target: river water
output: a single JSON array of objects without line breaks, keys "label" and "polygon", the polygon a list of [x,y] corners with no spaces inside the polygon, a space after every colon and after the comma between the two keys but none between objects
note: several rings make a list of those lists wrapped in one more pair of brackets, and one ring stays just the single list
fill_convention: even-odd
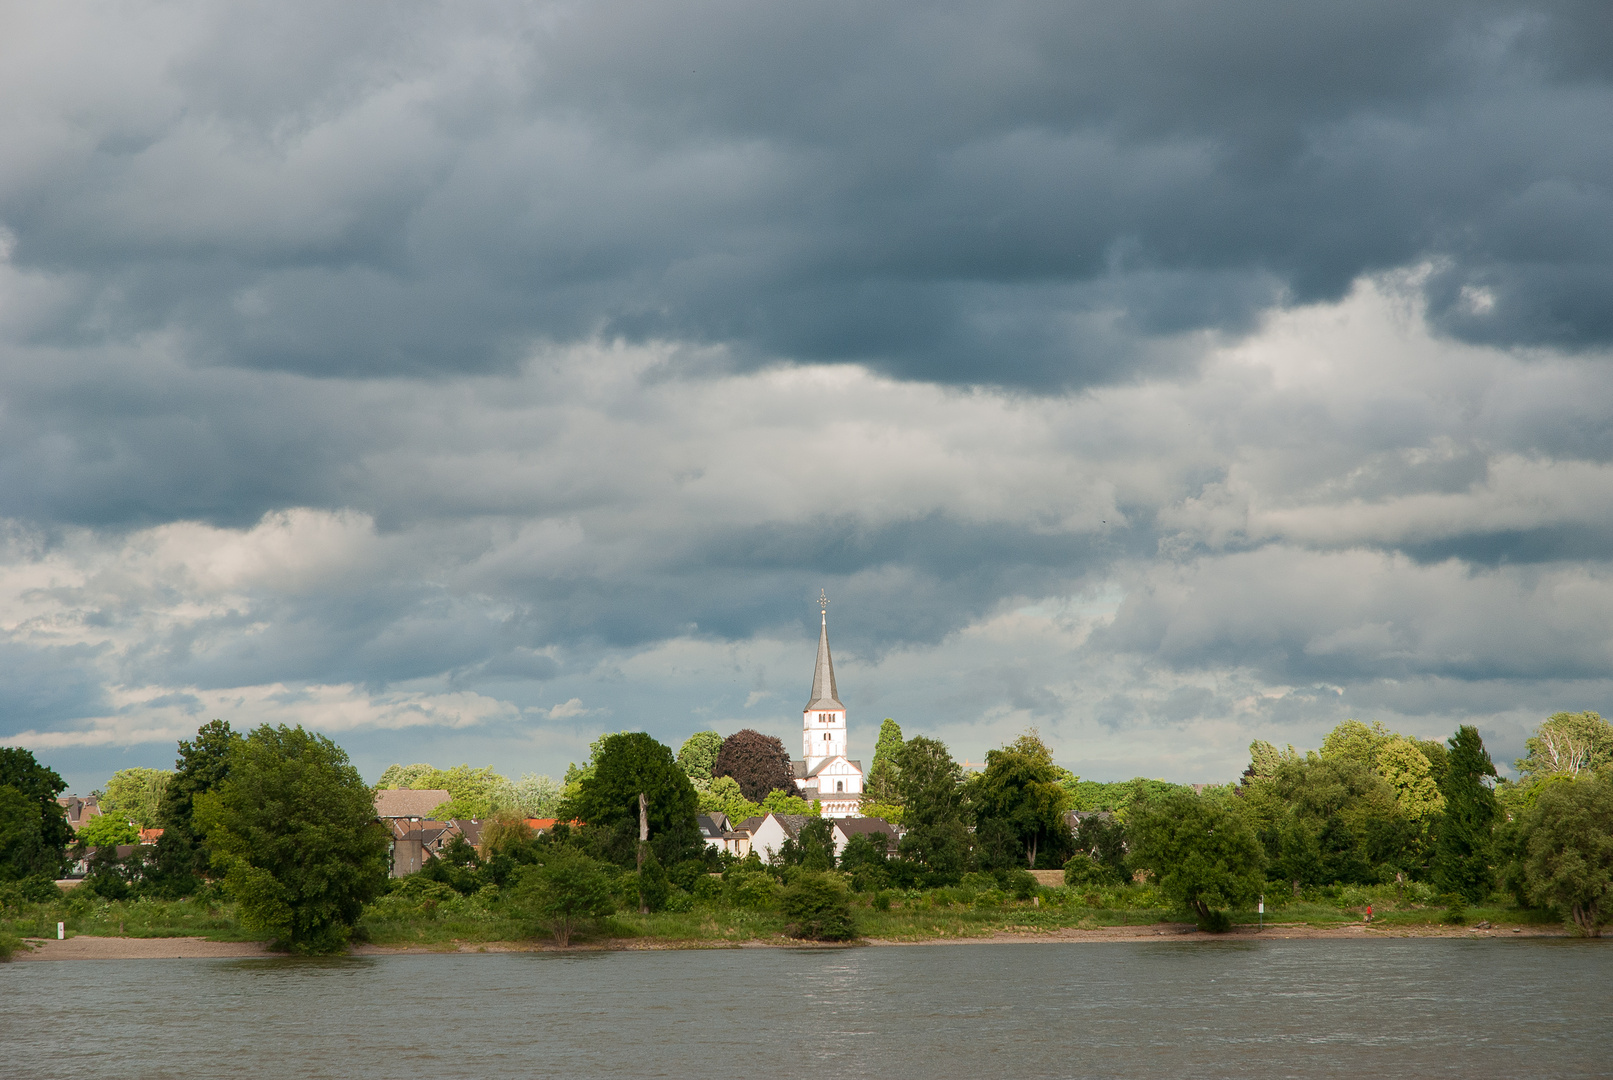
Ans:
[{"label": "river water", "polygon": [[882,948],[396,956],[334,959],[81,961],[0,965],[0,1077],[138,1080],[207,1077],[479,1080],[506,1077],[841,1078],[1218,1077],[1605,1077],[1613,1074],[1613,944],[1575,940],[1406,940],[944,945]]}]

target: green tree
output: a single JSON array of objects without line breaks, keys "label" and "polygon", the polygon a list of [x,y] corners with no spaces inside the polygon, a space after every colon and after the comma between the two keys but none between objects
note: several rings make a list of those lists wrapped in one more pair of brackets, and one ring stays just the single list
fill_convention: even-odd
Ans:
[{"label": "green tree", "polygon": [[517,912],[545,924],[561,947],[569,945],[572,936],[586,924],[611,915],[616,909],[609,877],[603,865],[566,846],[549,844],[543,851],[542,862],[525,869],[512,892],[511,907]]},{"label": "green tree", "polygon": [[446,770],[436,770],[421,781],[422,788],[447,790],[450,794],[450,800],[433,809],[432,817],[438,820],[473,819],[484,819],[492,816],[498,796],[509,785],[509,781],[490,766],[474,768],[465,763]]},{"label": "green tree", "polygon": [[1376,755],[1376,770],[1393,789],[1398,806],[1405,817],[1421,827],[1438,817],[1444,810],[1444,800],[1428,758],[1415,740],[1395,736],[1380,746]]},{"label": "green tree", "polygon": [[1534,735],[1526,741],[1527,755],[1515,763],[1522,781],[1527,782],[1557,776],[1573,777],[1585,772],[1593,772],[1613,760],[1613,725],[1593,711],[1576,713],[1559,712],[1543,721]]},{"label": "green tree", "polygon": [[242,739],[224,720],[214,719],[198,729],[195,740],[179,741],[175,769],[165,785],[158,817],[164,831],[157,844],[151,882],[156,891],[173,898],[191,895],[201,883],[201,878],[210,869],[208,854],[201,844],[194,824],[194,802],[197,797],[215,789],[229,774],[231,749]]},{"label": "green tree", "polygon": [[1251,762],[1244,772],[1242,779],[1245,784],[1274,780],[1278,767],[1288,761],[1297,760],[1298,754],[1292,744],[1287,745],[1286,750],[1280,751],[1270,742],[1263,740],[1255,740],[1250,745]]},{"label": "green tree", "polygon": [[696,821],[698,796],[684,771],[677,763],[671,750],[642,731],[604,736],[593,760],[593,771],[562,804],[559,816],[579,819],[595,827],[629,829],[636,840],[639,810],[639,794],[647,796],[647,815],[651,842],[661,862],[669,866],[698,855],[703,845]]},{"label": "green tree", "polygon": [[926,866],[933,874],[955,879],[968,869],[969,838],[965,810],[963,769],[953,759],[946,745],[935,739],[917,736],[904,743],[898,758],[898,793],[901,797],[906,831],[900,843],[901,856]]},{"label": "green tree", "polygon": [[56,878],[66,869],[66,849],[73,840],[73,832],[65,817],[65,810],[55,801],[66,785],[55,771],[39,764],[30,751],[15,747],[0,747],[0,881],[16,881],[36,877]]},{"label": "green tree", "polygon": [[1053,763],[1050,751],[1033,729],[1002,749],[987,751],[985,771],[970,780],[967,790],[979,822],[998,820],[1008,828],[1021,849],[1028,868],[1035,869],[1039,853],[1045,849],[1056,865],[1062,866],[1073,849],[1063,815],[1071,797],[1060,782],[1060,770]]},{"label": "green tree", "polygon": [[1185,793],[1179,793],[1148,803],[1128,826],[1136,863],[1153,871],[1164,895],[1194,912],[1201,930],[1222,931],[1229,924],[1223,908],[1248,905],[1259,893],[1264,880],[1263,855],[1259,841],[1240,815],[1228,806]]},{"label": "green tree", "polygon": [[1076,852],[1065,864],[1065,882],[1069,885],[1094,884],[1121,884],[1126,878],[1126,848],[1124,827],[1113,815],[1105,812],[1095,812],[1082,817],[1072,834]]},{"label": "green tree", "polygon": [[173,774],[168,770],[134,767],[117,771],[112,775],[100,800],[100,806],[104,814],[134,822],[139,829],[149,829],[161,826],[161,807],[166,787]]},{"label": "green tree", "polygon": [[1348,719],[1336,726],[1324,739],[1320,752],[1322,759],[1339,758],[1353,761],[1370,768],[1375,765],[1378,752],[1387,742],[1397,737],[1380,722],[1374,721],[1370,727],[1358,720]]},{"label": "green tree", "polygon": [[228,775],[211,791],[195,796],[195,821],[217,868],[238,904],[244,926],[271,932],[282,946],[301,953],[335,952],[344,947],[364,905],[380,893],[388,873],[388,834],[375,819],[371,792],[342,749],[325,737],[296,728],[262,726],[231,746]]},{"label": "green tree", "polygon": [[903,745],[903,738],[900,726],[891,717],[882,721],[865,790],[868,802],[883,805],[900,804],[900,799],[897,782],[899,771],[896,763]]},{"label": "green tree", "polygon": [[677,755],[677,761],[697,788],[710,783],[713,778],[713,769],[722,746],[723,739],[716,731],[708,730],[694,733],[681,746]]},{"label": "green tree", "polygon": [[834,848],[831,823],[819,816],[804,822],[795,839],[786,841],[779,855],[779,864],[786,866],[798,866],[809,871],[825,871],[835,868]]},{"label": "green tree", "polygon": [[376,785],[377,790],[399,789],[416,790],[430,790],[435,786],[428,782],[429,778],[439,770],[431,763],[417,763],[410,765],[394,764],[388,767],[382,774]]},{"label": "green tree", "polygon": [[1583,776],[1547,783],[1524,822],[1525,852],[1524,877],[1531,900],[1557,909],[1573,929],[1590,936],[1600,936],[1601,928],[1613,919],[1613,780],[1605,776]]},{"label": "green tree", "polygon": [[554,817],[561,798],[562,789],[560,784],[547,775],[526,773],[515,781],[506,780],[496,787],[491,798],[492,805],[489,817],[504,815],[525,818],[541,818]]},{"label": "green tree", "polygon": [[838,876],[819,872],[804,872],[797,875],[784,889],[781,905],[786,922],[785,935],[799,939],[829,941],[847,941],[857,936],[845,885]]},{"label": "green tree", "polygon": [[698,792],[700,813],[724,813],[735,826],[750,817],[762,814],[762,807],[745,799],[737,781],[730,777],[715,777],[706,790]]},{"label": "green tree", "polygon": [[1440,822],[1434,856],[1434,880],[1443,892],[1460,894],[1471,904],[1483,899],[1493,883],[1491,864],[1492,835],[1499,811],[1495,793],[1484,780],[1495,777],[1497,772],[1476,728],[1464,724],[1451,739],[1448,764],[1441,790],[1446,810]]},{"label": "green tree", "polygon": [[124,818],[103,813],[81,826],[76,836],[77,843],[87,848],[105,848],[137,843],[139,837],[139,829]]},{"label": "green tree", "polygon": [[1382,877],[1385,866],[1392,872],[1410,869],[1402,862],[1413,836],[1392,787],[1359,756],[1337,754],[1324,758],[1313,755],[1282,763],[1269,787],[1278,800],[1270,804],[1254,791],[1243,800],[1250,822],[1259,826],[1276,869],[1288,880],[1309,884],[1372,883]]}]

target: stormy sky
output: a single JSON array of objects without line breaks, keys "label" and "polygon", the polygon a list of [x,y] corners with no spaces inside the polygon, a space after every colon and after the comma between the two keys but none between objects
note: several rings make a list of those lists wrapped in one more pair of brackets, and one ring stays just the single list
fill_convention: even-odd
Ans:
[{"label": "stormy sky", "polygon": [[1253,737],[1306,746],[1351,715],[1427,737],[1473,722],[1505,765],[1541,716],[1613,702],[1613,10],[1603,0],[1043,3],[362,3],[17,0],[0,15],[0,740],[31,748],[84,793],[124,765],[171,766],[174,742],[206,721],[301,723],[337,738],[370,780],[394,760],[558,773],[602,730],[643,729],[674,745],[695,729],[757,727],[796,746],[824,588],[854,754],[866,758],[885,715],[972,760],[1031,726],[1083,777],[1233,778]]}]

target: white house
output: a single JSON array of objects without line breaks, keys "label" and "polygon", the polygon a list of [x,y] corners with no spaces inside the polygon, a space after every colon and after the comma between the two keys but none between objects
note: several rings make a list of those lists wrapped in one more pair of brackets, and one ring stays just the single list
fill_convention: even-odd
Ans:
[{"label": "white house", "polygon": [[833,822],[831,829],[835,858],[839,860],[851,838],[858,835],[871,836],[878,834],[885,838],[887,856],[895,857],[901,832],[899,828],[879,818],[865,817],[841,818]]},{"label": "white house", "polygon": [[749,818],[739,826],[739,830],[749,834],[749,850],[754,853],[764,862],[773,862],[787,840],[796,840],[803,824],[809,819],[807,815],[769,813],[761,816]]},{"label": "white house", "polygon": [[821,802],[822,816],[833,819],[853,816],[858,813],[864,788],[864,773],[860,762],[848,758],[847,709],[838,699],[827,633],[826,616],[827,598],[820,593],[822,620],[817,658],[810,699],[803,711],[803,758],[794,762],[794,778],[803,798]]}]

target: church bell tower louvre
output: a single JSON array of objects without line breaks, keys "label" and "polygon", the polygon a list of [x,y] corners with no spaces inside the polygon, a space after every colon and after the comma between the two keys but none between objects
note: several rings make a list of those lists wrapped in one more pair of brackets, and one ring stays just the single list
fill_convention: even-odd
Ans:
[{"label": "church bell tower louvre", "polygon": [[839,699],[827,633],[827,595],[820,590],[821,625],[810,700],[803,711],[803,757],[794,763],[796,783],[804,799],[821,801],[824,817],[844,817],[858,814],[863,787],[863,773],[860,762],[848,760],[847,709]]}]

